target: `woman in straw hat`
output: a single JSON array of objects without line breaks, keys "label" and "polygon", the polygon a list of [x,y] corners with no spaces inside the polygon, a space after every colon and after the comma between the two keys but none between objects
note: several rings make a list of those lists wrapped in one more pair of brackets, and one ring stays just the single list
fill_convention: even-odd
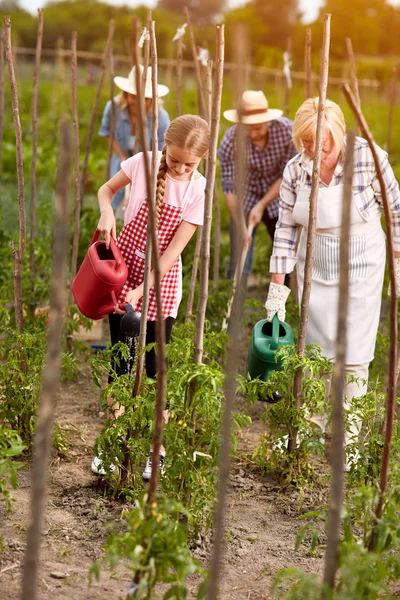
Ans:
[{"label": "woman in straw hat", "polygon": [[[109,139],[111,133],[112,113],[114,109],[114,125],[113,154],[111,160],[109,177],[111,177],[119,171],[121,162],[133,154],[135,145],[137,117],[137,98],[135,74],[134,66],[127,77],[118,76],[114,78],[115,85],[122,91],[105,105],[99,135]],[[150,112],[152,101],[152,87],[151,68],[148,68],[144,92],[148,138],[150,150],[152,141],[152,119]],[[164,134],[170,122],[169,116],[165,109],[158,107],[158,150],[161,150],[164,144]],[[124,191],[122,188],[113,199],[112,207],[116,210],[124,195]],[[170,92],[167,86],[158,84],[157,93],[159,99]],[[140,65],[141,75],[144,67]]]}]

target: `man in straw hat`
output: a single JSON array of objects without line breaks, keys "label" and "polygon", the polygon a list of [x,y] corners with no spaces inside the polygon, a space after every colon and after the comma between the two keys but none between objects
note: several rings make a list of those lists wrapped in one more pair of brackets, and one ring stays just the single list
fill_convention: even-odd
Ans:
[{"label": "man in straw hat", "polygon": [[[224,118],[236,124],[227,130],[223,138],[218,151],[221,169],[221,176],[224,195],[231,216],[230,223],[230,237],[231,245],[228,277],[233,277],[239,255],[237,227],[245,223],[253,228],[252,239],[248,237],[247,230],[242,233],[243,239],[249,248],[243,274],[246,280],[250,272],[251,266],[255,231],[258,224],[263,221],[273,241],[278,216],[279,190],[285,165],[296,153],[292,140],[292,121],[282,116],[283,110],[269,108],[267,99],[262,91],[247,90],[242,95],[237,109],[231,109],[224,112]],[[246,147],[246,165],[244,197],[237,200],[235,176],[237,167],[237,136],[240,126],[244,127]],[[238,212],[243,207],[245,220]]]},{"label": "man in straw hat", "polygon": [[[116,76],[113,81],[122,92],[106,103],[103,115],[99,135],[109,139],[111,133],[112,113],[114,109],[114,125],[113,154],[111,160],[109,178],[115,175],[120,169],[120,163],[133,154],[137,132],[137,96],[134,66],[127,77]],[[151,148],[152,138],[152,118],[150,112],[152,101],[152,84],[151,67],[147,71],[146,84],[142,93],[144,92],[149,148]],[[170,122],[169,115],[163,108],[158,107],[158,149],[161,150],[164,144],[164,134]],[[114,210],[118,207],[124,195],[123,188],[115,196],[112,203]],[[170,91],[166,85],[157,85],[157,98],[165,96]],[[140,64],[140,72],[143,73],[143,66]]]}]

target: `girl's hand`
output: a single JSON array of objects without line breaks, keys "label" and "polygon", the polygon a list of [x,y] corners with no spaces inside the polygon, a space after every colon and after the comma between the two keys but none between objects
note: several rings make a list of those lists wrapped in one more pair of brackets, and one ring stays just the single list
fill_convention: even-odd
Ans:
[{"label": "girl's hand", "polygon": [[106,243],[106,247],[109,248],[111,234],[116,240],[116,222],[114,213],[111,204],[101,211],[101,216],[97,228],[101,233]]},{"label": "girl's hand", "polygon": [[141,298],[143,294],[142,290],[142,286],[138,286],[140,287],[128,291],[125,298],[126,303],[132,304],[133,309]]}]

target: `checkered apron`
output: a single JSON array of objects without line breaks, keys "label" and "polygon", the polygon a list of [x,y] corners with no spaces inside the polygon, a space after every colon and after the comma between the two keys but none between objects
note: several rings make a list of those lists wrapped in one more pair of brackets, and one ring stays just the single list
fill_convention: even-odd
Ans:
[{"label": "checkered apron", "polygon": [[[118,237],[117,242],[125,261],[128,271],[128,278],[118,298],[118,303],[123,303],[128,291],[137,287],[143,282],[145,261],[148,214],[147,198],[132,221],[124,226]],[[161,213],[158,232],[158,240],[160,256],[164,253],[182,221],[182,216],[193,177],[192,175],[182,201],[182,207],[176,207],[163,203]],[[181,260],[180,256],[161,280],[162,317],[164,320],[173,313],[175,309],[179,287]],[[157,311],[155,291],[154,287],[150,290],[147,320],[152,321],[157,320]],[[142,306],[141,298],[134,308],[136,312],[141,312]]]}]

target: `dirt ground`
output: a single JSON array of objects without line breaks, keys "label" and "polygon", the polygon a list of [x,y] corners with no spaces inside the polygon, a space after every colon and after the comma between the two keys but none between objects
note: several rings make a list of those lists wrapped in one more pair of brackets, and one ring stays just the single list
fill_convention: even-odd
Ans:
[{"label": "dirt ground", "polygon": [[[117,578],[110,578],[109,573],[103,569],[100,582],[95,581],[89,587],[88,572],[90,567],[102,554],[102,547],[108,534],[111,521],[119,516],[126,505],[110,500],[99,483],[99,479],[91,474],[90,468],[93,452],[93,443],[102,426],[99,392],[88,375],[81,374],[75,382],[62,384],[57,405],[56,419],[71,443],[67,459],[53,457],[49,476],[47,505],[41,551],[38,600],[70,599],[81,600],[110,600],[125,599],[130,578],[128,572],[120,569]],[[296,493],[283,490],[273,478],[263,477],[245,460],[241,459],[232,465],[229,490],[229,505],[226,518],[227,533],[222,561],[221,600],[267,600],[273,575],[283,567],[296,566],[307,572],[321,571],[322,555],[312,559],[306,555],[306,547],[295,552],[294,547],[297,532],[302,523],[297,517],[326,501],[325,492],[305,493],[301,501]],[[6,514],[3,504],[0,505],[0,600],[12,600],[19,599],[26,533],[30,518],[30,463],[19,472],[19,487],[14,493],[15,501],[12,513]],[[252,409],[253,425],[241,433],[240,448],[244,454],[254,448],[265,427],[260,418],[264,408],[260,405]],[[210,556],[211,544],[208,537],[199,543],[194,552],[206,567]],[[193,581],[193,599],[196,585]]]}]

